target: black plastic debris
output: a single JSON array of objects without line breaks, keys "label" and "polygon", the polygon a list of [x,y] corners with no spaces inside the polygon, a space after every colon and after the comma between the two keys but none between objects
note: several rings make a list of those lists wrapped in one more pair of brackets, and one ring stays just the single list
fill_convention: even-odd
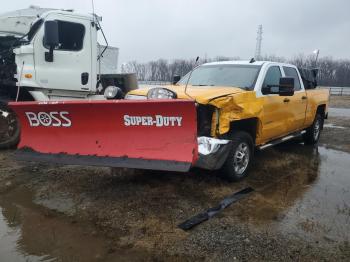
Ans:
[{"label": "black plastic debris", "polygon": [[201,213],[193,217],[178,225],[178,227],[184,230],[189,230],[205,221],[209,220],[211,218],[217,214],[222,210],[226,208],[232,204],[245,197],[249,194],[254,191],[254,189],[250,187],[248,187],[227,197],[220,202],[218,206],[210,208],[204,212]]}]

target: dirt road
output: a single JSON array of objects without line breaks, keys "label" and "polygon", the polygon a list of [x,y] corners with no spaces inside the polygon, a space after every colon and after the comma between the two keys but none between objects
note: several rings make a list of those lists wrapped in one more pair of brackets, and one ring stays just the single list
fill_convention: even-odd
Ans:
[{"label": "dirt road", "polygon": [[[60,261],[79,261],[168,260],[172,261],[193,260],[281,261],[312,260],[349,261],[350,249],[350,119],[345,116],[327,120],[319,147],[307,147],[297,141],[257,153],[256,162],[248,179],[238,183],[229,183],[218,178],[216,174],[195,170],[187,174],[163,172],[146,172],[127,170],[116,170],[112,172],[106,168],[96,168],[19,163],[12,158],[14,151],[0,151],[0,256],[3,261],[21,260],[28,261],[56,259]],[[248,186],[254,187],[255,193],[231,206],[212,219],[189,231],[180,230],[177,225],[192,216],[215,205],[225,197]]]}]

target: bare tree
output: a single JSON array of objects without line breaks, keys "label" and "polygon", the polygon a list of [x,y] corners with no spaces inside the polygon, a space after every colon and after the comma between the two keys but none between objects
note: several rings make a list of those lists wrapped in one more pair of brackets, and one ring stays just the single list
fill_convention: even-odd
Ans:
[{"label": "bare tree", "polygon": [[[287,62],[296,65],[297,67],[308,68],[319,68],[318,81],[320,85],[333,86],[350,86],[350,60],[344,60],[334,59],[330,57],[326,57],[320,58],[316,65],[315,56],[307,56],[300,54],[290,59],[286,59],[286,58],[273,55],[266,55],[261,59],[266,61]],[[138,63],[136,60],[122,65],[122,69],[123,73],[136,73],[139,80],[158,81],[170,81],[176,75],[184,76],[186,74],[195,66],[195,59],[177,59],[170,61],[163,59],[158,59],[158,60],[145,63]],[[232,57],[218,56],[213,59],[208,58],[200,59],[199,64],[210,62],[218,61],[239,60],[239,57]]]}]

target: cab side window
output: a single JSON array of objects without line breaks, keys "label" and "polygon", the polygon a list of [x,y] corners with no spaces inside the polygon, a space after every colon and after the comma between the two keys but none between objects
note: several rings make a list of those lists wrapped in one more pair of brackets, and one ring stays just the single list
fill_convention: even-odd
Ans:
[{"label": "cab side window", "polygon": [[[85,33],[85,29],[84,25],[77,23],[62,21],[57,20],[58,24],[59,42],[58,46],[55,47],[55,50],[75,51],[79,51],[83,48],[83,44]],[[50,47],[46,46],[44,47],[48,48]]]},{"label": "cab side window", "polygon": [[279,82],[281,77],[282,77],[281,71],[279,67],[280,66],[273,66],[269,68],[267,72],[263,83],[262,92],[264,95],[264,90],[265,88],[278,89]]},{"label": "cab side window", "polygon": [[295,68],[289,67],[285,67],[284,65],[283,69],[286,77],[290,77],[294,78],[294,91],[298,91],[301,90],[301,86],[298,74]]}]

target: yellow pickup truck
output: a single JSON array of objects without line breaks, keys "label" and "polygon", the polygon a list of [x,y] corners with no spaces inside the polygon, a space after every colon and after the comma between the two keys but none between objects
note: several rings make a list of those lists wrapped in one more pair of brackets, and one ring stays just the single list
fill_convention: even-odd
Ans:
[{"label": "yellow pickup truck", "polygon": [[232,61],[209,63],[197,67],[181,79],[175,79],[173,85],[154,88],[149,87],[131,91],[126,95],[126,99],[169,99],[174,98],[195,100],[197,112],[197,126],[199,158],[195,166],[210,169],[222,168],[222,173],[229,179],[235,181],[239,180],[246,176],[253,159],[255,149],[263,149],[299,136],[303,137],[305,144],[316,144],[319,139],[324,120],[328,115],[329,91],[316,88],[316,71],[303,72],[295,66],[290,64],[259,61]]}]

